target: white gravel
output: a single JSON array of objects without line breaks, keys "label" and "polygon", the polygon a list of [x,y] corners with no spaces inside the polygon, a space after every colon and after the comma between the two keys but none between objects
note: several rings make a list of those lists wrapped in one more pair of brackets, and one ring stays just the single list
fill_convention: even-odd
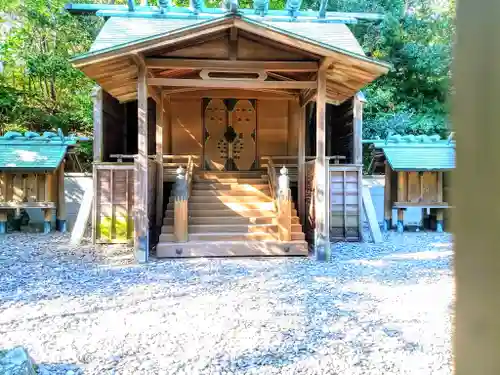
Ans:
[{"label": "white gravel", "polygon": [[450,341],[453,288],[451,236],[446,234],[409,233],[404,235],[391,234],[388,242],[381,246],[366,244],[335,244],[333,263],[322,263],[302,258],[280,259],[236,259],[153,261],[146,265],[129,264],[126,249],[116,254],[96,253],[91,246],[69,249],[67,236],[53,235],[13,234],[0,238],[0,349],[20,345],[25,346],[39,367],[39,374],[187,374],[300,374],[451,375],[451,345]]}]

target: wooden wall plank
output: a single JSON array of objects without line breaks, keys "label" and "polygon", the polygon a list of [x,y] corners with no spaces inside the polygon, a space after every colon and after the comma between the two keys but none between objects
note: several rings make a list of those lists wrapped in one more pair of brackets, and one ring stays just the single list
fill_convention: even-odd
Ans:
[{"label": "wooden wall plank", "polygon": [[258,147],[260,155],[272,156],[287,155],[288,131],[288,101],[280,101],[258,100],[257,107],[258,141]]},{"label": "wooden wall plank", "polygon": [[306,213],[306,182],[305,180],[306,176],[305,153],[306,130],[305,111],[305,106],[301,106],[298,102],[299,108],[297,109],[298,113],[298,121],[297,125],[298,129],[297,133],[298,143],[298,182],[297,180],[298,188],[298,199],[299,215],[301,222],[303,226],[305,225]]},{"label": "wooden wall plank", "polygon": [[171,127],[172,141],[172,154],[181,155],[187,155],[192,154],[197,155],[201,155],[202,151],[202,132],[201,99],[197,99],[181,100],[172,98],[170,106],[171,112]]}]

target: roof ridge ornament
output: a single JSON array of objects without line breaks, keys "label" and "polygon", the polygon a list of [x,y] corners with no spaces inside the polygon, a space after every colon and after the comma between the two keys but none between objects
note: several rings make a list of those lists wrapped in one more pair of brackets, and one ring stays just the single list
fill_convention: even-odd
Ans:
[{"label": "roof ridge ornament", "polygon": [[[227,12],[235,14],[236,13],[238,13],[239,3],[238,5],[238,0],[224,0],[224,5]],[[196,1],[200,1],[201,3],[201,0],[193,0]]]},{"label": "roof ridge ornament", "polygon": [[320,0],[319,17],[323,19],[326,18],[326,11],[328,3],[328,0]]},{"label": "roof ridge ornament", "polygon": [[253,3],[253,9],[255,10],[255,14],[259,15],[263,17],[268,13],[269,9],[269,0],[254,0]]},{"label": "roof ridge ornament", "polygon": [[292,20],[296,20],[299,14],[299,12],[302,2],[302,0],[287,0],[286,2],[285,9],[288,11],[289,15],[292,19]]}]

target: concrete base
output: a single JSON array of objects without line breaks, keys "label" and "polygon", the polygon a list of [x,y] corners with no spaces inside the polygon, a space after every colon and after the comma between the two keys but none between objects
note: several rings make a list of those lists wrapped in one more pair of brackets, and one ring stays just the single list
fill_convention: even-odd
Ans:
[{"label": "concrete base", "polygon": [[156,249],[157,257],[162,258],[206,257],[257,256],[308,256],[308,246],[306,241],[292,241],[288,242],[270,241],[224,241],[206,242],[208,241],[198,242],[191,241],[186,243],[163,242],[158,244]]},{"label": "concrete base", "polygon": [[51,231],[51,222],[46,221],[48,222],[44,222],[43,229],[43,233],[46,234],[50,233]]}]

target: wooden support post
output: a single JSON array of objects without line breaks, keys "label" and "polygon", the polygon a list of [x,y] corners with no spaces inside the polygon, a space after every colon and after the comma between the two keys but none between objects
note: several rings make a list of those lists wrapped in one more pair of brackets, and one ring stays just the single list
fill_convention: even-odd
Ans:
[{"label": "wooden support post", "polygon": [[353,163],[357,165],[363,165],[362,140],[363,111],[363,103],[362,96],[359,92],[354,96],[353,103]]},{"label": "wooden support post", "polygon": [[287,242],[287,241],[291,241],[291,196],[289,186],[289,179],[287,167],[283,166],[280,171],[280,176],[278,180],[278,222],[279,240]]},{"label": "wooden support post", "polygon": [[0,234],[5,234],[7,231],[7,211],[5,210],[0,210]]},{"label": "wooden support post", "polygon": [[404,231],[404,214],[405,210],[402,208],[398,208],[397,213],[398,213],[397,230],[398,233],[403,233]]},{"label": "wooden support post", "polygon": [[164,118],[163,139],[163,154],[172,154],[172,134],[171,111],[171,100],[169,96],[165,96],[163,99]]},{"label": "wooden support post", "polygon": [[93,102],[93,123],[94,127],[93,134],[93,162],[99,162],[103,160],[102,149],[103,151],[103,92],[102,87],[96,86],[92,92]]},{"label": "wooden support post", "polygon": [[442,233],[444,230],[444,210],[443,208],[440,208],[436,209],[436,230],[438,233]]},{"label": "wooden support post", "polygon": [[177,170],[177,174],[176,178],[174,199],[174,233],[176,242],[188,242],[188,188],[186,178],[186,172],[181,166]]},{"label": "wooden support post", "polygon": [[407,202],[408,198],[407,193],[407,181],[408,173],[406,172],[400,172],[402,171],[398,172],[398,179],[397,194],[398,202]]},{"label": "wooden support post", "polygon": [[44,225],[43,230],[44,234],[47,234],[51,232],[52,213],[52,209],[48,208],[44,208],[46,209],[43,209],[44,217]]},{"label": "wooden support post", "polygon": [[442,201],[443,203],[443,172],[439,172],[441,171],[437,172],[437,201],[441,203]]},{"label": "wooden support post", "polygon": [[135,233],[135,239],[134,243],[136,260],[139,262],[147,262],[149,253],[149,238],[148,207],[148,168],[148,98],[147,75],[147,68],[139,63],[138,68],[137,93],[138,105],[138,154],[134,164],[135,189],[134,190],[135,219],[134,223]]},{"label": "wooden support post", "polygon": [[327,185],[325,168],[327,168],[325,151],[326,145],[326,120],[325,116],[326,104],[326,64],[322,64],[322,66],[319,70],[317,76],[316,123],[316,148],[315,171],[315,252],[317,260],[329,261],[331,254],[329,240],[329,233],[327,209]]},{"label": "wooden support post", "polygon": [[306,210],[305,201],[306,200],[305,193],[305,187],[306,182],[305,178],[306,174],[305,145],[306,132],[305,113],[305,107],[301,107],[299,103],[295,104],[292,104],[297,106],[296,111],[297,124],[298,128],[297,132],[298,140],[298,157],[297,161],[298,167],[297,186],[298,190],[298,208],[299,218],[302,225],[305,225]]},{"label": "wooden support post", "polygon": [[391,168],[388,162],[385,160],[385,175],[384,198],[384,231],[389,231],[392,227],[392,206],[391,181],[392,177]]},{"label": "wooden support post", "polygon": [[163,225],[163,189],[164,185],[163,180],[163,141],[164,119],[164,113],[163,98],[161,95],[161,99],[159,103],[156,103],[156,138],[155,136],[156,144],[156,170],[157,174],[156,179],[157,184],[156,189],[156,227],[159,228]]},{"label": "wooden support post", "polygon": [[65,167],[65,163],[66,162],[62,161],[59,168],[57,172],[57,193],[58,191],[56,210],[56,230],[61,231],[59,232],[65,233],[67,229],[67,221],[66,223],[67,215],[65,197],[64,174]]}]

